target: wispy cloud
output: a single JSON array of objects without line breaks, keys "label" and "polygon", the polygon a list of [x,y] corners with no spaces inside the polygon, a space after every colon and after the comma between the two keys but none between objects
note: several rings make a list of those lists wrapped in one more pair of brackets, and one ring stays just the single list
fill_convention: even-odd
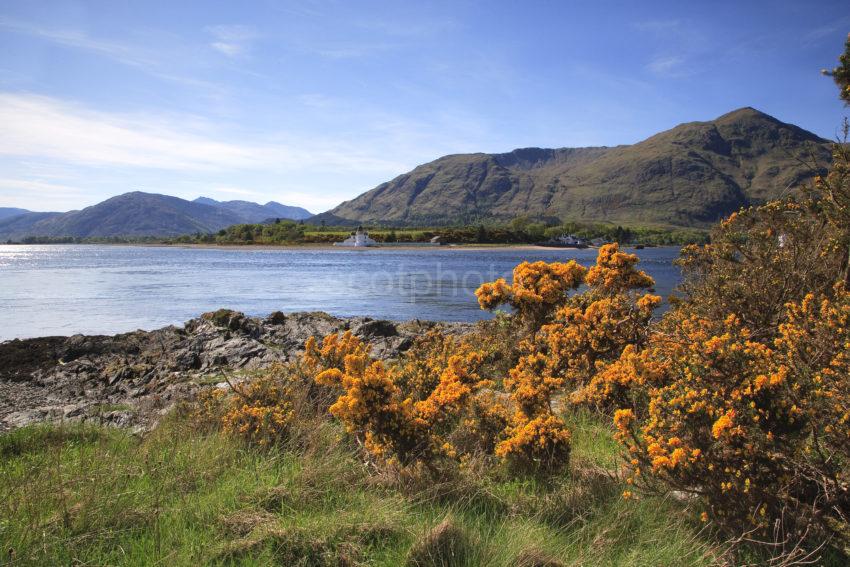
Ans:
[{"label": "wispy cloud", "polygon": [[819,44],[837,34],[845,32],[847,27],[850,22],[850,15],[811,29],[802,35],[800,39],[802,46],[807,47]]},{"label": "wispy cloud", "polygon": [[218,25],[205,28],[216,39],[210,45],[213,49],[231,58],[243,57],[249,54],[253,42],[261,36],[254,27],[242,25]]},{"label": "wispy cloud", "polygon": [[215,97],[221,97],[224,90],[220,85],[192,77],[173,69],[174,58],[172,53],[178,49],[158,48],[94,37],[84,31],[67,28],[58,28],[9,19],[0,16],[0,29],[37,38],[67,48],[87,52],[142,71],[153,77],[192,88],[199,89]]},{"label": "wispy cloud", "polygon": [[667,78],[681,78],[691,76],[695,73],[694,59],[699,59],[704,55],[708,44],[703,34],[699,32],[698,27],[687,21],[679,19],[656,19],[632,23],[633,28],[650,36],[657,44],[657,50],[644,67],[648,72],[658,77]]},{"label": "wispy cloud", "polygon": [[0,17],[0,28],[13,32],[36,37],[63,46],[87,51],[101,55],[127,65],[147,68],[155,65],[155,60],[141,49],[113,41],[93,38],[84,32],[79,30],[54,28]]},{"label": "wispy cloud", "polygon": [[39,209],[49,208],[53,210],[63,210],[77,206],[86,196],[86,191],[80,188],[62,184],[30,179],[8,178],[0,178],[0,201],[5,206],[32,208],[34,202],[42,203]]},{"label": "wispy cloud", "polygon": [[0,139],[0,154],[44,158],[95,166],[123,166],[172,170],[207,171],[235,169],[294,169],[321,164],[331,168],[343,168],[355,171],[375,171],[398,170],[400,163],[365,153],[357,147],[340,141],[312,140],[286,140],[282,133],[275,141],[242,144],[223,140],[231,138],[213,123],[189,116],[127,115],[97,111],[53,98],[30,94],[0,93],[0,122],[3,126],[3,135]]},{"label": "wispy cloud", "polygon": [[678,55],[673,56],[659,56],[651,60],[646,66],[649,71],[658,76],[669,77],[680,77],[689,73],[685,67],[686,58]]}]

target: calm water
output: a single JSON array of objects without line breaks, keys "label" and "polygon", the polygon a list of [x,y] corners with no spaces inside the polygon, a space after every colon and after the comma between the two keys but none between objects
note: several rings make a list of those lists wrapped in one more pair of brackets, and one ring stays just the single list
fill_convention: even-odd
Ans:
[{"label": "calm water", "polygon": [[[377,318],[471,321],[488,316],[479,309],[473,291],[483,282],[510,275],[512,268],[521,261],[576,259],[587,266],[595,262],[596,250],[496,250],[432,249],[410,250],[375,249],[367,250],[236,250],[108,246],[0,246],[0,340],[47,335],[107,334],[179,324],[206,311],[227,307],[254,315],[265,315],[275,310],[288,311],[322,310],[339,316],[366,315]],[[656,291],[666,297],[678,282],[679,272],[671,263],[678,253],[677,248],[654,248],[639,251],[641,267],[657,280]]]}]

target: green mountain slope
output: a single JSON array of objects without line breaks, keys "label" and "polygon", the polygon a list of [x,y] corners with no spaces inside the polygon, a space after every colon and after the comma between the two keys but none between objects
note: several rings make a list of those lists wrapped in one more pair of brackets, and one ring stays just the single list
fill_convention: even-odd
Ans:
[{"label": "green mountain slope", "polygon": [[711,121],[686,123],[633,145],[612,147],[548,149],[526,148],[503,154],[470,154],[446,156],[418,167],[314,218],[331,223],[380,223],[402,225],[436,225],[495,220],[508,220],[521,215],[565,221],[607,221],[625,224],[644,224],[678,226],[706,226],[741,207],[778,197],[792,190],[813,173],[799,160],[814,157],[823,165],[830,160],[829,142],[796,126],[785,123],[752,108],[742,108]]}]

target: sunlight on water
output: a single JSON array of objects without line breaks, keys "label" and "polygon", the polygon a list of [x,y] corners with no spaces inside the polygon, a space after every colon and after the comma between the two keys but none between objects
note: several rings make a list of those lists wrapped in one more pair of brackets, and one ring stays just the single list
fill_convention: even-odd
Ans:
[{"label": "sunlight on water", "polygon": [[[541,250],[496,249],[342,250],[233,250],[148,247],[59,245],[55,246],[0,246],[0,340],[47,335],[108,334],[182,323],[206,311],[226,307],[260,316],[279,309],[284,312],[318,310],[341,316],[364,315],[377,318],[470,321],[489,316],[479,309],[473,292],[482,282],[509,276],[514,266],[525,260],[565,261],[574,258],[587,266],[595,262],[596,250],[553,249]],[[666,297],[679,280],[679,271],[671,264],[679,251],[673,247],[640,250],[641,267],[657,280],[657,292]]]}]

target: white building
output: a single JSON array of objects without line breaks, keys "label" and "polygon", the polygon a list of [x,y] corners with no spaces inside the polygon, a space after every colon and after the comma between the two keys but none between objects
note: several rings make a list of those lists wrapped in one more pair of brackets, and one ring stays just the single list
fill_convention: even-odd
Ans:
[{"label": "white building", "polygon": [[585,241],[571,234],[565,234],[551,239],[549,244],[556,246],[565,247],[586,248],[587,244]]},{"label": "white building", "polygon": [[356,231],[343,241],[341,242],[334,243],[334,246],[359,247],[364,247],[375,246],[379,243],[369,237],[368,232],[364,231],[362,227],[358,227]]}]

